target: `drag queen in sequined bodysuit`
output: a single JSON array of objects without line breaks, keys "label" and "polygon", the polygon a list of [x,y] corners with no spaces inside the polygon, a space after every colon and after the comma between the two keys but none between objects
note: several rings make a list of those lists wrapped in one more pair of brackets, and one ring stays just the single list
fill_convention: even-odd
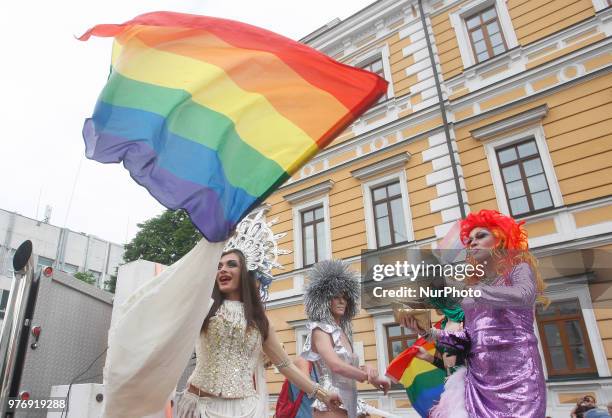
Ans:
[{"label": "drag queen in sequined bodysuit", "polygon": [[196,345],[196,366],[188,381],[187,388],[177,401],[177,418],[261,418],[267,416],[268,405],[262,358],[263,351],[284,376],[307,394],[333,409],[341,402],[337,394],[329,394],[296,368],[282,348],[266,316],[254,279],[246,267],[247,262],[241,251],[234,249],[223,254],[219,263],[213,295],[213,304],[203,324],[199,340]]},{"label": "drag queen in sequined bodysuit", "polygon": [[331,410],[322,402],[315,400],[313,404],[313,418],[333,418],[340,417],[357,418],[359,411],[359,403],[357,397],[356,381],[367,381],[386,394],[390,384],[388,378],[379,376],[377,370],[367,366],[359,367],[359,359],[353,350],[351,321],[358,311],[359,287],[358,279],[343,261],[322,261],[313,266],[305,294],[305,309],[309,322],[307,326],[309,331],[302,355],[306,360],[313,362],[321,386],[328,391],[338,393],[342,399],[342,409],[338,411]]}]

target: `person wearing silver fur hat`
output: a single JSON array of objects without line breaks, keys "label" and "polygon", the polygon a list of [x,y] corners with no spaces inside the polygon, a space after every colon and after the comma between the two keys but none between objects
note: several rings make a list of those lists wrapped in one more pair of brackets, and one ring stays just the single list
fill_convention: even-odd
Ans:
[{"label": "person wearing silver fur hat", "polygon": [[308,326],[309,331],[302,356],[313,363],[319,377],[319,382],[326,391],[339,393],[343,403],[342,410],[330,411],[325,404],[317,401],[313,403],[313,418],[332,418],[341,417],[356,418],[358,414],[358,407],[356,383],[366,381],[386,393],[390,385],[389,379],[378,375],[378,371],[368,366],[359,367],[359,360],[353,350],[352,337],[352,319],[358,313],[359,287],[359,278],[342,260],[321,261],[313,266],[310,275],[310,280],[306,288],[304,306],[309,321]]}]

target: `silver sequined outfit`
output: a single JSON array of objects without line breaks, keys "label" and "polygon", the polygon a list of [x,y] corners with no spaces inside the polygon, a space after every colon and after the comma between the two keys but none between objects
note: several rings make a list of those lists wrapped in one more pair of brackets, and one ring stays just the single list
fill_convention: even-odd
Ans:
[{"label": "silver sequined outfit", "polygon": [[[309,322],[307,326],[309,331],[302,355],[304,359],[313,362],[314,366],[319,377],[319,383],[325,390],[337,392],[342,400],[344,409],[346,409],[349,418],[357,418],[357,394],[356,383],[354,379],[344,377],[338,374],[332,373],[330,369],[320,355],[312,350],[312,333],[317,327],[332,337],[334,351],[342,361],[355,367],[359,367],[359,360],[356,354],[350,352],[347,348],[343,346],[341,337],[342,331],[339,326],[320,322]],[[328,410],[325,404],[317,400],[313,401],[313,408],[320,411],[326,411]]]},{"label": "silver sequined outfit", "polygon": [[257,394],[253,382],[253,375],[262,350],[262,340],[260,332],[253,328],[247,329],[242,302],[225,300],[216,313],[210,320],[207,332],[202,334],[196,346],[196,352],[197,358],[196,367],[189,379],[189,383],[199,388],[203,391],[224,398],[243,398]]}]

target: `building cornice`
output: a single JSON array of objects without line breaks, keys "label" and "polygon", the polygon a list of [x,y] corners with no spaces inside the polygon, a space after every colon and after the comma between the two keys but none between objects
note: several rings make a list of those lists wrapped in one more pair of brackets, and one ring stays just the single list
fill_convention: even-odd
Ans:
[{"label": "building cornice", "polygon": [[[437,241],[435,237],[431,237],[416,241],[411,241],[400,244],[391,248],[387,248],[386,251],[406,249],[410,248],[415,249],[432,244]],[[284,271],[281,273],[274,275],[274,280],[280,280],[299,275],[303,275],[307,276],[311,270],[311,266],[306,268],[300,268],[289,271]],[[343,258],[343,261],[350,265],[361,260],[363,255],[359,254],[354,256]],[[280,302],[288,299],[292,299],[299,296],[294,296],[290,297],[276,299]],[[374,251],[364,247],[363,250],[369,252]],[[268,305],[271,302],[267,302]]]},{"label": "building cornice", "polygon": [[294,306],[303,304],[303,295],[302,294],[280,299],[272,300],[265,302],[266,310],[273,309],[278,309],[286,307]]},{"label": "building cornice", "polygon": [[292,320],[286,321],[289,326],[293,329],[304,328],[309,321],[306,317],[306,319]]},{"label": "building cornice", "polygon": [[[611,65],[607,66],[584,75],[530,95],[527,95],[518,99],[502,105],[474,115],[453,123],[455,127],[459,127],[474,123],[504,112],[521,104],[527,103],[556,93],[559,91],[595,78],[605,74],[609,73]],[[463,101],[462,99],[462,105],[469,104],[483,100],[484,97],[492,97],[492,89],[487,88],[485,92],[479,91],[469,95],[470,97]],[[451,104],[454,112],[458,106],[455,102]],[[525,80],[514,80],[515,83],[525,82]]]},{"label": "building cornice", "polygon": [[394,120],[386,124],[363,133],[349,140],[334,146],[325,149],[315,156],[308,164],[315,165],[320,162],[324,162],[332,156],[351,151],[356,151],[356,157],[335,166],[327,168],[321,171],[308,176],[303,177],[293,181],[289,180],[280,187],[279,190],[289,188],[322,175],[344,167],[349,164],[374,156],[382,152],[386,152],[403,145],[410,141],[425,137],[443,129],[442,125],[436,127],[427,131],[421,132],[411,136],[398,139],[395,143],[384,146],[374,151],[367,152],[363,152],[364,149],[371,141],[394,134],[400,135],[401,130],[408,127],[418,125],[430,119],[441,116],[437,104],[416,113]]},{"label": "building cornice", "polygon": [[320,195],[328,193],[334,186],[333,180],[325,180],[325,181],[295,192],[284,195],[283,199],[292,204],[311,199]]},{"label": "building cornice", "polygon": [[403,9],[413,2],[410,0],[406,1],[388,0],[381,0],[368,6],[342,21],[333,25],[327,30],[311,38],[309,34],[300,40],[312,47],[321,50],[328,49],[335,44],[344,44],[357,34],[365,31],[369,31],[374,22],[392,16],[396,16],[398,10]]},{"label": "building cornice", "polygon": [[413,136],[401,139],[396,142],[381,149],[365,154],[359,155],[359,156],[341,163],[328,169],[318,172],[309,177],[303,178],[290,183],[287,183],[280,187],[279,190],[285,189],[301,185],[305,182],[318,177],[323,177],[338,170],[343,169],[360,161],[366,160],[369,158],[373,158],[385,152],[392,152],[392,151],[402,147],[411,142],[425,138],[443,130],[443,126],[439,126],[432,129]]},{"label": "building cornice", "polygon": [[470,131],[472,138],[479,140],[485,140],[502,133],[507,132],[513,129],[541,121],[547,114],[549,109],[547,104],[543,104],[532,109],[525,111],[513,116],[509,117]]},{"label": "building cornice", "polygon": [[406,163],[410,159],[411,155],[409,152],[403,152],[399,154],[374,163],[364,167],[351,171],[352,176],[359,180],[364,180],[384,172],[394,169],[404,167]]}]

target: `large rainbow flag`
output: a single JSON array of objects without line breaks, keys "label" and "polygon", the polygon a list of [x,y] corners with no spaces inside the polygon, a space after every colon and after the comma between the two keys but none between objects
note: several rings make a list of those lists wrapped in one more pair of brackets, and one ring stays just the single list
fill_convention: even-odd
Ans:
[{"label": "large rainbow flag", "polygon": [[[439,400],[444,389],[446,373],[432,364],[416,357],[419,345],[425,348],[430,354],[434,355],[435,351],[435,346],[433,342],[429,342],[423,338],[419,338],[415,343],[397,356],[389,365],[385,374],[403,385],[406,391],[411,404],[420,415],[425,418],[428,417],[429,411]],[[441,325],[441,321],[433,325],[438,329]]]},{"label": "large rainbow flag", "polygon": [[87,157],[105,163],[123,162],[133,178],[166,207],[186,209],[195,225],[209,241],[224,241],[239,221],[374,103],[386,91],[387,82],[373,73],[341,64],[307,46],[266,30],[242,23],[223,19],[169,12],[154,12],[139,16],[123,24],[104,24],[95,26],[78,39],[86,40],[93,36],[115,37],[110,77],[99,98],[92,117],[86,120],[83,130]]}]

